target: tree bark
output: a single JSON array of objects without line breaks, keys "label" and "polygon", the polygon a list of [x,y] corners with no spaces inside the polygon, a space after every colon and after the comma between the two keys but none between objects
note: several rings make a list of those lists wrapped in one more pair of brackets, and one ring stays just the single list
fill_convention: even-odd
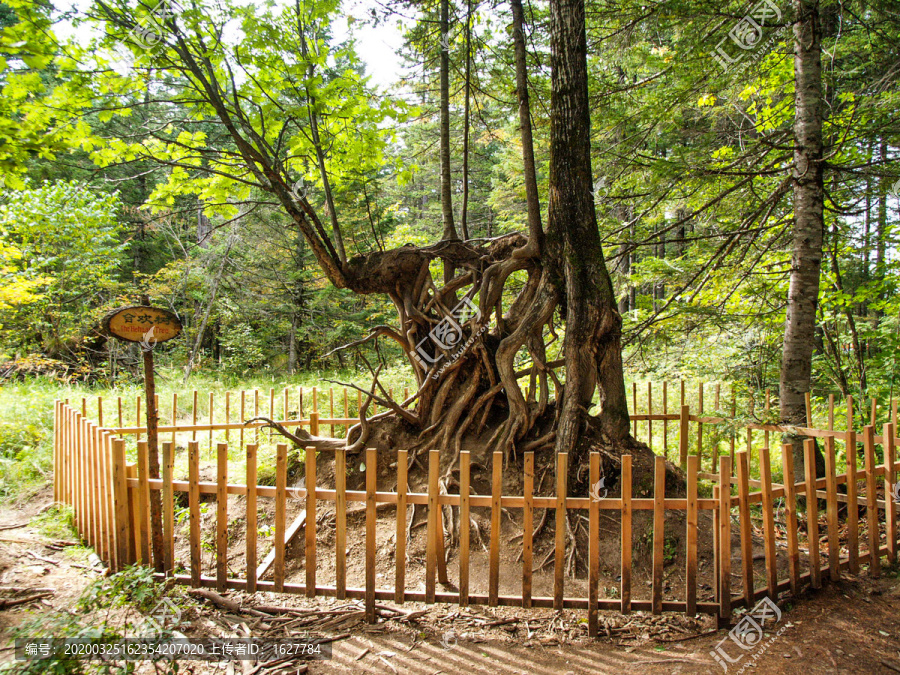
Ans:
[{"label": "tree bark", "polygon": [[[823,143],[822,127],[823,121],[821,60],[821,39],[818,0],[795,0],[796,22],[794,26],[795,50],[795,113],[794,132],[795,138],[793,178],[794,221],[791,268],[783,347],[780,389],[781,420],[786,424],[806,426],[805,394],[810,391],[812,358],[815,340],[815,326],[823,246],[824,220]],[[805,465],[801,440],[794,438],[795,465],[801,474]]]},{"label": "tree bark", "polygon": [[613,288],[602,250],[593,199],[590,148],[590,116],[588,96],[584,0],[555,0],[550,3],[551,55],[550,198],[548,213],[547,249],[551,271],[560,287],[560,295],[565,298],[566,331],[564,345],[566,377],[561,416],[555,444],[557,452],[573,452],[583,430],[595,387],[600,392],[600,419],[602,431],[613,441],[623,440],[630,432],[621,355],[621,318],[616,308]]},{"label": "tree bark", "polygon": [[440,61],[440,155],[441,177],[441,199],[443,232],[442,239],[447,240],[458,239],[458,235],[455,227],[452,206],[452,188],[450,168],[450,131],[449,96],[449,0],[441,0],[440,7],[440,24],[441,38]]},{"label": "tree bark", "polygon": [[513,37],[515,57],[518,109],[522,147],[523,163],[529,230],[529,248],[532,255],[538,256],[542,247],[543,232],[541,220],[540,205],[536,176],[536,167],[534,153],[527,75],[526,50],[524,31],[524,14],[521,0],[510,0],[513,19]]},{"label": "tree bark", "polygon": [[469,150],[470,116],[471,78],[471,27],[472,5],[471,0],[467,0],[467,9],[465,29],[465,48],[466,52],[465,64],[463,138],[462,193],[462,201],[460,213],[460,227],[464,241],[469,239],[468,224],[469,176]]}]

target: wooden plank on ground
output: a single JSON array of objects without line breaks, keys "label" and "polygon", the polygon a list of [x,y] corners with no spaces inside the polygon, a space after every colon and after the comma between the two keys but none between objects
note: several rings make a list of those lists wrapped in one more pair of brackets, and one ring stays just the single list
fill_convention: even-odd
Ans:
[{"label": "wooden plank on ground", "polygon": [[793,452],[793,446],[785,443],[782,447],[782,458],[785,493],[785,518],[788,553],[789,575],[791,593],[795,598],[799,594],[800,578],[800,569],[798,539],[797,508]]},{"label": "wooden plank on ground", "polygon": [[665,492],[665,458],[656,455],[654,469],[654,494],[652,572],[652,613],[659,615],[662,611],[662,591],[663,581],[665,508],[664,504]]},{"label": "wooden plank on ground", "polygon": [[256,593],[257,541],[258,516],[257,507],[257,445],[249,444],[245,447],[246,459],[246,526],[245,549],[247,585],[247,593]]},{"label": "wooden plank on ground", "polygon": [[621,484],[621,526],[620,585],[621,613],[626,614],[631,612],[631,584],[632,548],[632,455],[623,455],[622,460],[620,480]]},{"label": "wooden plank on ground", "polygon": [[[284,548],[287,549],[300,532],[305,528],[306,522],[306,511],[302,510],[295,518],[284,530]],[[276,556],[276,548],[273,542],[273,547],[264,558],[262,562],[256,568],[256,576],[257,580],[262,580],[263,578],[274,565]]]}]

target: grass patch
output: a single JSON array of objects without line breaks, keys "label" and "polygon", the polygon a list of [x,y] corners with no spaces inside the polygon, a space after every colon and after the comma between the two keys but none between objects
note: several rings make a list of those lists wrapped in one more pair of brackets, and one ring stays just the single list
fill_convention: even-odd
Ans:
[{"label": "grass patch", "polygon": [[75,527],[74,518],[74,509],[66,505],[55,504],[30,520],[30,524],[37,529],[40,534],[50,539],[73,540],[78,540],[79,536]]}]

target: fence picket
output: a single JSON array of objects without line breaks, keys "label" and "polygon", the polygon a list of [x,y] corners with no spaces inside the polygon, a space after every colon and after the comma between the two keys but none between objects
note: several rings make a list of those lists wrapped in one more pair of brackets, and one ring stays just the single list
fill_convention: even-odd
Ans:
[{"label": "fence picket", "polygon": [[774,601],[778,599],[777,588],[777,563],[775,541],[774,516],[774,506],[772,492],[770,457],[769,448],[764,446],[759,449],[760,476],[762,497],[765,556],[767,589],[768,596]]},{"label": "fence picket", "polygon": [[[669,459],[668,446],[668,419],[663,419],[663,455],[667,460]],[[663,409],[663,413],[666,417],[668,414],[667,383],[668,382],[664,380],[662,384]]]},{"label": "fence picket", "polygon": [[[851,426],[847,431],[845,447],[847,490],[847,518],[848,540],[849,568],[850,574],[859,574],[858,511],[857,460],[856,435]],[[848,423],[852,423],[852,397],[848,397],[848,406],[850,406],[848,414]]]},{"label": "fence picket", "polygon": [[[246,589],[248,593],[256,593],[257,578],[256,574],[257,564],[257,534],[258,522],[257,499],[257,445],[248,443],[245,447],[246,459],[246,537],[245,542],[246,548],[245,552],[246,566]],[[244,393],[242,390],[242,407]]]},{"label": "fence picket", "polygon": [[[567,521],[566,501],[567,493],[567,453],[556,453],[556,474],[557,484],[556,489],[555,526],[554,596],[554,608],[558,611],[563,609],[565,570],[565,549]],[[498,538],[500,518],[499,514],[500,498],[495,496],[496,503]],[[495,485],[500,485],[499,481],[495,477]]]},{"label": "fence picket", "polygon": [[[589,539],[588,562],[589,573],[588,586],[588,631],[590,637],[596,637],[598,633],[598,594],[599,572],[599,495],[591,494],[591,500],[589,510],[589,526],[588,531]],[[589,483],[592,491],[599,490],[600,472],[600,457],[598,452],[591,452],[589,459]]]},{"label": "fence picket", "polygon": [[212,457],[213,445],[213,436],[214,432],[212,427],[214,423],[214,392],[210,392],[208,404],[209,422],[210,426],[208,444],[208,456]]},{"label": "fence picket", "polygon": [[191,440],[188,444],[189,486],[190,552],[191,585],[199,588],[201,579],[200,519],[199,496],[199,443]]},{"label": "fence picket", "polygon": [[886,532],[888,555],[888,559],[891,564],[896,564],[898,557],[897,526],[897,503],[895,499],[896,472],[895,457],[896,452],[895,439],[895,428],[893,423],[887,423],[883,425],[885,480],[884,487]]},{"label": "fence picket", "polygon": [[[697,454],[700,459],[700,466],[703,466],[702,458],[703,454],[703,422],[698,420],[697,425]],[[698,417],[702,417],[704,410],[704,384],[702,381],[698,383]]]},{"label": "fence picket", "polygon": [[317,540],[316,519],[316,447],[307,447],[305,456],[306,502],[305,549],[305,559],[306,597],[316,597],[316,544]]},{"label": "fence picket", "polygon": [[[247,419],[245,411],[246,401],[246,394],[245,390],[241,390],[240,395],[240,421],[243,423]],[[242,449],[244,448],[244,429],[243,424],[239,431],[239,442]]]},{"label": "fence picket", "polygon": [[632,455],[622,455],[621,476],[620,474],[622,503],[621,512],[621,526],[620,585],[621,613],[626,614],[631,612],[631,583],[632,547]]},{"label": "fence picket", "polygon": [[[225,423],[226,425],[230,424],[231,420],[230,411],[230,391],[225,391]],[[225,431],[225,435],[226,443],[230,441],[230,430],[226,427]],[[286,413],[284,419],[287,419],[287,415]]]},{"label": "fence picket", "polygon": [[[689,406],[682,404],[679,422],[679,448],[680,465],[683,470],[687,467],[688,447],[689,421]],[[684,392],[682,383],[682,401]]]},{"label": "fence picket", "polygon": [[113,480],[112,451],[112,445],[113,437],[111,432],[104,432],[103,459],[104,481],[104,507],[106,518],[106,545],[111,569],[116,571],[117,565],[116,557],[117,553],[115,536],[116,524]]},{"label": "fence picket", "polygon": [[503,456],[502,451],[494,451],[492,465],[490,542],[489,547],[489,593],[488,606],[497,606],[499,594],[499,557],[501,514],[500,508],[502,489],[502,478]]},{"label": "fence picket", "polygon": [[285,552],[286,510],[286,472],[287,450],[286,444],[276,444],[276,484],[275,501],[274,546],[273,578],[274,584],[273,588],[277,592],[283,592],[285,572],[284,566]]},{"label": "fence picket", "polygon": [[220,591],[225,591],[227,580],[227,541],[228,537],[227,502],[227,472],[228,446],[224,443],[217,443],[216,523],[216,548],[215,552],[216,566],[216,588]]},{"label": "fence picket", "polygon": [[828,539],[829,573],[831,581],[838,581],[840,577],[840,547],[838,516],[835,446],[833,437],[827,437],[825,441],[826,483],[826,502]]},{"label": "fence picket", "polygon": [[[336,586],[336,597],[343,600],[346,596],[346,500],[346,451],[343,447],[335,450],[335,539],[336,555],[335,564]],[[401,463],[398,459],[398,493],[402,484],[405,496],[406,484],[406,450],[398,451],[398,456],[403,457],[402,468],[403,481],[399,480]],[[403,556],[399,556],[401,551],[399,537],[397,547],[397,569],[405,568],[405,497],[404,499],[404,515],[402,519],[404,527]],[[398,496],[398,515],[399,513],[399,494]],[[402,603],[402,596],[397,600]]]},{"label": "fence picket", "polygon": [[[365,603],[366,621],[371,624],[376,622],[375,609],[376,555],[376,499],[377,477],[377,450],[373,448],[366,448],[366,522],[365,543],[366,547],[365,566]],[[441,517],[438,512],[436,517]],[[438,451],[430,451],[436,454]]]},{"label": "fence picket", "polygon": [[819,550],[818,503],[816,491],[815,440],[807,438],[804,442],[804,459],[806,482],[807,529],[809,546],[810,584],[813,589],[821,588],[821,566]]},{"label": "fence picket", "polygon": [[[128,542],[130,559],[135,563],[139,563],[141,558],[140,539],[139,535],[140,527],[139,494],[139,487],[128,487],[127,491],[128,511],[128,523],[130,534]],[[126,479],[137,479],[137,463],[126,464]]]},{"label": "fence picket", "polygon": [[435,573],[437,553],[437,520],[441,517],[437,506],[439,467],[439,451],[432,449],[429,453],[427,495],[427,521],[426,564],[425,593],[427,603],[433,603],[435,596]]},{"label": "fence picket", "polygon": [[665,461],[663,457],[655,456],[654,469],[653,535],[652,562],[652,614],[658,614],[662,613],[662,598],[665,512],[664,502],[665,496]]},{"label": "fence picket", "polygon": [[[637,382],[633,380],[632,384],[633,394],[633,415],[638,415],[637,394]],[[633,421],[633,436],[636,440],[638,436],[638,421],[635,416],[635,418]]]},{"label": "fence picket", "polygon": [[115,521],[114,532],[116,551],[114,570],[118,572],[132,562],[128,545],[129,524],[128,515],[128,492],[126,478],[125,445],[124,440],[116,438],[112,440],[112,476],[113,484]]},{"label": "fence picket", "polygon": [[162,444],[162,478],[163,482],[162,491],[164,562],[164,570],[169,575],[174,574],[174,497],[173,490],[174,446],[171,442]]},{"label": "fence picket", "polygon": [[746,607],[753,607],[755,595],[754,580],[755,582],[752,549],[752,526],[750,513],[749,490],[749,456],[746,450],[736,453],[739,506],[739,515],[741,550],[742,578],[744,601]]},{"label": "fence picket", "polygon": [[[874,428],[871,424],[864,427],[864,454],[866,474],[866,493],[867,499],[866,514],[868,529],[868,545],[870,556],[869,572],[876,578],[880,576],[881,569],[880,560],[880,535],[877,500],[875,468],[876,464],[874,450]],[[873,398],[872,413],[872,421],[874,424],[875,412],[875,407]],[[886,500],[892,499],[891,495],[885,493]]]},{"label": "fence picket", "polygon": [[[192,426],[197,426],[199,413],[198,406],[198,390],[194,389],[192,392]],[[197,441],[197,432],[195,428],[192,432],[192,440]]]},{"label": "fence picket", "polygon": [[720,607],[719,618],[728,621],[731,615],[731,491],[730,487],[732,470],[730,456],[722,456],[719,461],[720,503],[719,501],[720,523],[721,530],[719,534],[720,582]]},{"label": "fence picket", "polygon": [[470,489],[471,459],[469,451],[461,451],[459,461],[460,469],[459,488],[460,492],[459,525],[460,530],[459,537],[459,603],[462,608],[469,605],[469,569],[470,547],[470,501],[469,497]]},{"label": "fence picket", "polygon": [[785,514],[790,586],[792,595],[797,596],[799,592],[800,579],[796,492],[793,453],[793,446],[785,443],[782,447],[783,478],[785,493]]},{"label": "fence picket", "polygon": [[150,495],[149,484],[149,453],[146,441],[140,441],[138,445],[138,453],[139,500],[138,510],[140,525],[140,539],[141,561],[145,564],[151,565],[149,533],[150,529],[149,516]]},{"label": "fence picket", "polygon": [[532,606],[532,581],[533,559],[533,526],[534,458],[534,451],[527,451],[524,456],[523,501],[523,580],[522,588],[523,607],[528,608]]}]

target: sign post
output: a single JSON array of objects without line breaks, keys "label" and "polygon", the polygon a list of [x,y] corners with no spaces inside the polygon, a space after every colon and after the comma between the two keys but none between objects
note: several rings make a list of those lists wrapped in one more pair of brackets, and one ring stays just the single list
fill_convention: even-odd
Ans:
[{"label": "sign post", "polygon": [[[160,479],[160,466],[158,448],[158,414],[156,403],[153,350],[157,344],[178,337],[183,327],[174,312],[148,306],[148,299],[145,295],[142,299],[143,305],[123,308],[113,312],[104,319],[103,326],[107,333],[121,340],[140,344],[143,357],[149,479]],[[152,490],[150,496],[150,514],[153,557],[155,567],[158,572],[164,572],[164,555],[162,533],[162,508],[160,491]]]}]

